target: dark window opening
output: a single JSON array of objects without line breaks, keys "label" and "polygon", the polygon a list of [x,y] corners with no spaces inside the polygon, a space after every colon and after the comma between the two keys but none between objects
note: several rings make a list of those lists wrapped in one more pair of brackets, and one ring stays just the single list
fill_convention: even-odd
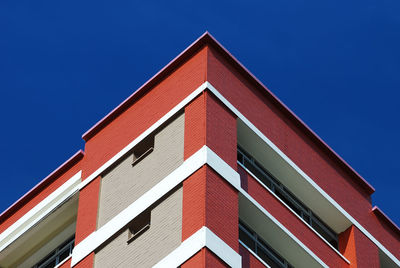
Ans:
[{"label": "dark window opening", "polygon": [[133,160],[132,165],[135,165],[152,152],[154,148],[154,135],[149,135],[151,136],[147,137],[136,145],[133,149]]},{"label": "dark window opening", "polygon": [[129,225],[128,230],[129,228],[128,237],[128,243],[129,243],[136,239],[148,229],[150,228],[151,212],[150,210],[146,210],[136,217]]}]

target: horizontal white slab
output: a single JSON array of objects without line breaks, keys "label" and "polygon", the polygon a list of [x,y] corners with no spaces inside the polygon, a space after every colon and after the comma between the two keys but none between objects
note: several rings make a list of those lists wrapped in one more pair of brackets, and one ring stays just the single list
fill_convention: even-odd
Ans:
[{"label": "horizontal white slab", "polygon": [[237,268],[241,268],[241,256],[228,245],[208,228],[204,226],[190,237],[183,241],[181,245],[155,265],[152,268],[176,267],[180,266],[203,248],[206,247],[210,250],[227,264],[231,267]]}]

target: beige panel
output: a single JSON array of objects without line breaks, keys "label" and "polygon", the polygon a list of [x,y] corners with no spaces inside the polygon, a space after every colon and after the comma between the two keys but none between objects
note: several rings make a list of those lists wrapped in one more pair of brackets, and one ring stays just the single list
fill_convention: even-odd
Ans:
[{"label": "beige panel", "polygon": [[75,233],[75,228],[69,228],[67,232],[63,233],[72,223],[76,222],[76,218],[78,207],[78,194],[76,194],[71,198],[65,202],[27,231],[0,253],[0,267],[14,268],[15,267],[29,267],[37,262],[44,257],[60,244]]},{"label": "beige panel", "polygon": [[94,267],[99,268],[103,267],[107,268],[112,267],[151,267],[167,255],[181,244],[182,212],[182,188],[181,186],[166,198],[160,200],[151,210],[151,219],[150,228],[140,235],[134,240],[128,244],[128,229],[126,228],[103,246],[95,254],[95,263]]},{"label": "beige panel", "polygon": [[183,163],[184,139],[184,114],[181,114],[156,132],[154,144],[154,150],[148,155],[132,167],[133,157],[133,153],[129,154],[102,177],[99,205],[98,220],[97,224],[98,228],[102,226],[111,219],[149,190],[160,181]]}]

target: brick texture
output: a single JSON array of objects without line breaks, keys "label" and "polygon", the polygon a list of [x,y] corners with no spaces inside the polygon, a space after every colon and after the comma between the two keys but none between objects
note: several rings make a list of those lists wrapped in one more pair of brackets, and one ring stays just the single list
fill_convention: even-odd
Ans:
[{"label": "brick texture", "polygon": [[398,232],[390,231],[386,224],[377,221],[371,212],[371,199],[367,191],[357,182],[358,178],[336,161],[334,156],[323,146],[317,144],[315,137],[307,133],[302,125],[293,123],[293,120],[288,119],[287,111],[268,94],[260,86],[246,78],[215,49],[209,47],[207,57],[207,79],[227,100],[247,118],[267,137],[326,192],[375,237],[393,254],[400,259],[400,236]]},{"label": "brick texture", "polygon": [[79,198],[77,221],[75,240],[75,245],[79,244],[83,239],[96,230],[97,216],[99,196],[100,185],[101,181],[101,177],[98,177],[80,191]]},{"label": "brick texture", "polygon": [[133,153],[128,154],[112,168],[102,177],[100,198],[99,203],[97,228],[101,227],[148,191],[183,163],[184,120],[184,114],[181,114],[156,131],[153,151],[139,162],[132,166],[133,158]]},{"label": "brick texture", "polygon": [[379,252],[377,246],[370,241],[359,229],[354,226],[351,226],[344,232],[339,236],[340,242],[340,250],[345,257],[348,258],[351,263],[350,267],[371,267],[376,268],[380,267]]},{"label": "brick texture", "polygon": [[69,259],[64,263],[60,266],[58,267],[61,268],[70,268],[71,266],[71,258]]},{"label": "brick texture", "polygon": [[160,200],[155,206],[151,208],[151,212],[150,227],[130,243],[127,243],[129,230],[126,228],[117,234],[111,241],[107,241],[95,254],[95,267],[99,268],[120,267],[139,267],[144,268],[153,266],[179,246],[181,243],[182,227],[182,186]]},{"label": "brick texture", "polygon": [[242,268],[265,268],[265,265],[258,260],[253,254],[249,252],[246,248],[241,245],[239,245],[239,254],[241,255],[242,259]]},{"label": "brick texture", "polygon": [[82,160],[81,160],[64,172],[53,178],[48,182],[47,181],[45,186],[39,192],[23,202],[18,209],[16,209],[14,213],[7,217],[2,218],[0,221],[0,234],[9,227],[30,210],[42,201],[59,187],[63,184],[69,179],[77,173],[78,173],[81,168]]},{"label": "brick texture", "polygon": [[241,181],[247,185],[247,192],[258,202],[282,224],[299,239],[325,263],[330,267],[348,267],[348,264],[324,241],[316,234],[303,222],[295,215],[274,196],[240,166],[239,167],[239,173],[241,176]]},{"label": "brick texture", "polygon": [[[206,226],[235,250],[238,251],[238,195],[236,190],[232,188],[229,184],[209,167],[204,166],[183,182],[183,207],[182,240],[184,240],[194,233],[203,226]],[[236,118],[212,96],[209,92],[205,92],[189,104],[185,109],[185,159],[189,157],[204,145],[208,146],[234,168],[236,168]],[[213,267],[226,266],[223,262],[213,254],[207,250],[203,250],[197,254],[185,263],[182,267]]]},{"label": "brick texture", "polygon": [[[200,49],[185,62],[179,66],[168,76],[152,88],[106,126],[85,142],[85,160],[82,170],[84,180],[103,164],[163,116],[204,82],[205,77],[206,57],[206,48]],[[100,178],[93,181],[81,191],[78,211],[77,234],[76,244],[78,243],[91,233],[96,228],[99,194]],[[93,259],[90,255],[82,261],[83,265],[89,264],[93,267]]]}]

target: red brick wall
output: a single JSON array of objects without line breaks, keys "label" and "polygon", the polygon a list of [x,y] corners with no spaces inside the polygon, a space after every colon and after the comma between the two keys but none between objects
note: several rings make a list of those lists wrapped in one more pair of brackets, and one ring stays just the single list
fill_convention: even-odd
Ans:
[{"label": "red brick wall", "polygon": [[[202,227],[206,226],[235,250],[238,251],[238,195],[236,190],[232,187],[209,167],[205,166],[184,181],[183,186],[183,201],[182,240],[186,239]],[[232,166],[236,168],[236,122],[235,117],[212,96],[207,92],[198,97],[185,108],[185,160],[205,144]],[[183,267],[212,267],[225,266],[222,261],[209,251],[203,249],[183,265]]]},{"label": "red brick wall", "polygon": [[353,175],[343,169],[327,152],[322,150],[299,126],[291,122],[281,109],[278,109],[274,101],[264,92],[246,79],[213,49],[208,49],[207,79],[225,98],[247,118],[267,137],[339,204],[398,258],[400,258],[400,236],[390,231],[371,215],[371,207],[370,197],[357,182]]},{"label": "red brick wall", "polygon": [[75,245],[79,244],[83,239],[96,230],[98,205],[101,177],[99,176],[80,191],[79,200],[76,231],[75,241]]},{"label": "red brick wall", "polygon": [[235,170],[237,166],[237,134],[236,117],[210,92],[206,92],[206,116],[207,120],[206,129],[206,145],[210,148],[228,164]]},{"label": "red brick wall", "polygon": [[181,265],[181,267],[185,268],[194,267],[205,267],[205,261],[206,255],[205,253],[206,249],[204,248],[197,253]]},{"label": "red brick wall", "polygon": [[[320,186],[332,196],[345,208],[354,215],[359,215],[361,211],[372,208],[368,197],[362,190],[351,178],[342,172],[332,160],[315,145],[310,140],[301,130],[286,119],[284,114],[268,99],[264,93],[250,84],[222,58],[210,48],[208,56],[207,76],[210,83],[262,132],[303,170]],[[355,198],[359,202],[353,202]]]},{"label": "red brick wall", "polygon": [[53,192],[68,180],[77,173],[78,173],[81,168],[81,164],[82,160],[78,162],[61,174],[50,179],[50,182],[37,193],[30,198],[18,205],[19,207],[15,212],[8,216],[3,218],[0,222],[0,233],[5,230],[39,203],[42,201]]},{"label": "red brick wall", "polygon": [[[320,186],[399,259],[400,236],[376,218],[371,211],[370,197],[354,179],[353,175],[349,173],[333,160],[331,155],[316,145],[313,139],[302,131],[301,127],[291,122],[273,100],[257,88],[241,75],[221,56],[213,48],[205,47],[196,52],[190,59],[141,97],[137,99],[131,107],[121,114],[86,142],[84,163],[78,163],[56,179],[11,215],[0,220],[0,232],[3,231],[82,168],[83,180],[164,115],[205,81],[208,81],[261,131],[271,140]],[[182,239],[186,238],[205,224],[222,238],[234,249],[238,251],[237,208],[237,192],[221,178],[210,167],[203,167],[184,182],[183,223]],[[185,108],[185,158],[189,157],[205,144],[236,170],[236,118],[211,94],[205,91]],[[81,190],[78,210],[77,243],[97,228],[96,224],[100,177]],[[311,234],[300,238],[324,258],[328,259],[330,255]],[[273,211],[282,208],[277,203],[274,209],[272,197],[261,193],[251,182],[250,189],[261,200],[268,200],[272,203],[264,202]],[[358,228],[353,235],[355,245],[362,244],[370,245],[370,241],[358,233]],[[203,249],[199,254],[203,254],[204,264],[213,260],[213,254]],[[86,267],[93,265],[93,253],[78,265]],[[299,228],[281,218],[287,228],[293,228],[293,232],[301,232]],[[276,215],[288,213],[276,211]]]},{"label": "red brick wall", "polygon": [[71,266],[71,258],[69,259],[64,263],[60,266],[58,267],[61,268],[70,268]]},{"label": "red brick wall", "polygon": [[400,236],[399,232],[395,232],[392,227],[389,227],[386,222],[380,219],[371,211],[369,211],[362,215],[361,219],[358,219],[362,226],[366,229],[380,242],[395,256],[400,260]]},{"label": "red brick wall", "polygon": [[183,183],[183,200],[182,215],[182,241],[186,240],[189,237],[201,228],[201,227],[206,225],[206,200],[206,167],[204,166],[193,174],[187,179]]},{"label": "red brick wall", "polygon": [[206,226],[233,249],[238,251],[238,195],[236,190],[224,179],[215,173],[211,168],[207,167],[206,174],[206,215],[205,213],[206,221]]},{"label": "red brick wall", "polygon": [[206,248],[202,248],[198,253],[193,256],[182,265],[182,267],[211,267],[215,268],[222,267],[230,267],[226,264],[214,254],[209,250]]},{"label": "red brick wall", "polygon": [[265,268],[265,265],[262,263],[251,253],[244,247],[240,244],[239,247],[239,254],[241,255],[242,259],[242,268]]},{"label": "red brick wall", "polygon": [[282,224],[293,234],[298,238],[313,252],[325,263],[330,267],[349,267],[346,261],[342,258],[335,251],[292,212],[258,182],[242,168],[239,166],[238,170],[241,176],[241,181],[247,184],[247,192],[258,202]]},{"label": "red brick wall", "polygon": [[229,265],[228,265],[218,257],[211,251],[209,249],[205,249],[205,267],[210,267],[214,268],[223,267],[229,267]]},{"label": "red brick wall", "polygon": [[351,226],[344,232],[339,236],[340,242],[340,250],[346,258],[348,258],[351,263],[351,267],[380,267],[379,255],[379,251],[376,245],[371,242],[359,229],[354,226]]},{"label": "red brick wall", "polygon": [[130,108],[120,115],[93,137],[85,143],[85,149],[87,161],[85,163],[84,177],[88,176],[153,124],[180,102],[191,93],[205,81],[205,70],[206,50],[203,49],[195,55],[165,79],[153,88],[133,104]]},{"label": "red brick wall", "polygon": [[77,264],[73,267],[80,268],[92,268],[94,263],[94,252],[92,252]]},{"label": "red brick wall", "polygon": [[[121,114],[86,142],[85,147],[86,154],[83,169],[83,179],[85,179],[102,165],[168,112],[204,82],[205,76],[205,70],[206,50],[204,47],[185,63],[179,67],[170,75],[140,98],[129,108]],[[97,178],[91,182],[81,191],[79,203],[77,229],[77,236],[76,243],[80,242],[92,232],[96,230],[99,193],[101,179]],[[82,261],[80,266],[85,267],[93,265],[93,253]]]},{"label": "red brick wall", "polygon": [[204,92],[193,100],[190,104],[185,107],[185,114],[184,149],[184,158],[185,160],[199,150],[202,146],[206,144],[206,108],[205,110],[206,102],[206,93]]}]

